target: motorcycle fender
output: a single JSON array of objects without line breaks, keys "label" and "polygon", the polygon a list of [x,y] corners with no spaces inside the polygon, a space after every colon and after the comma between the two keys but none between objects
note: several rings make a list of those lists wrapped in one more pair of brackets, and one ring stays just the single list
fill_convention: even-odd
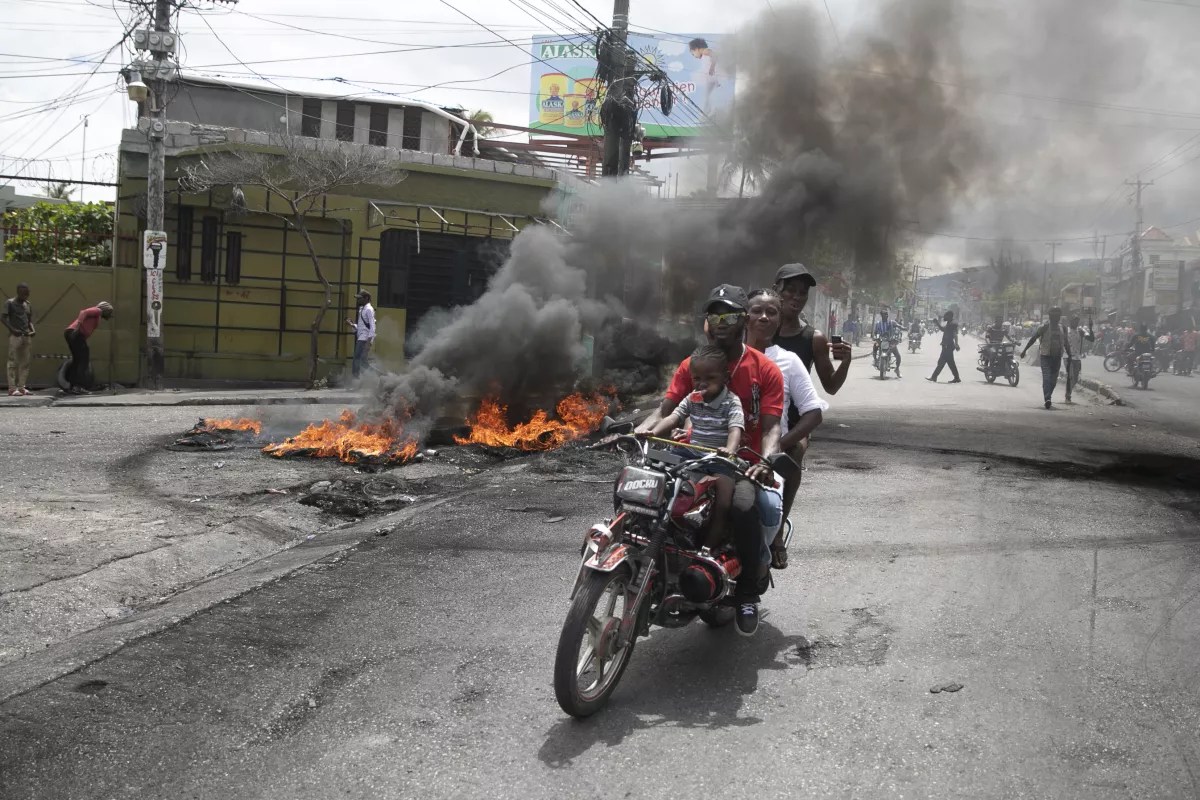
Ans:
[{"label": "motorcycle fender", "polygon": [[584,562],[583,568],[601,572],[612,572],[629,560],[629,547],[621,543],[615,543],[602,553],[596,553]]},{"label": "motorcycle fender", "polygon": [[603,552],[595,552],[585,557],[581,565],[569,599],[573,600],[583,580],[583,576],[590,570],[601,572],[612,572],[629,561],[629,549],[627,545],[619,543],[615,543]]}]

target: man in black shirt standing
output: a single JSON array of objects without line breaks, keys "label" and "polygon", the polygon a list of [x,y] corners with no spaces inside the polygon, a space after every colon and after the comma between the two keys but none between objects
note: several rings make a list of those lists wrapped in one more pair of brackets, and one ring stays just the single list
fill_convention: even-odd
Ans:
[{"label": "man in black shirt standing", "polygon": [[932,376],[926,379],[936,383],[943,368],[948,366],[953,376],[951,383],[961,383],[961,381],[954,358],[954,353],[961,348],[958,342],[958,324],[953,321],[954,315],[952,311],[947,311],[944,317],[945,325],[935,320],[936,325],[942,333],[941,354],[936,368]]},{"label": "man in black shirt standing", "polygon": [[[802,319],[801,314],[808,301],[810,289],[816,286],[816,280],[806,269],[802,263],[783,265],[776,273],[775,288],[783,300],[783,315],[780,329],[774,340],[776,344],[797,354],[810,372],[815,368],[821,385],[828,394],[835,395],[846,381],[851,362],[851,346],[843,342],[832,344],[825,335]],[[834,359],[840,362],[836,369],[833,364]]]}]

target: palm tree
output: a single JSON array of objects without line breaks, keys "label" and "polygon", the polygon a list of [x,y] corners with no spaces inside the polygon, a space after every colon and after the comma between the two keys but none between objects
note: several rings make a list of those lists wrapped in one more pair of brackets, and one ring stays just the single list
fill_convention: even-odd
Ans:
[{"label": "palm tree", "polygon": [[468,120],[475,128],[480,137],[486,137],[496,130],[493,125],[494,121],[493,113],[480,109],[471,113]]},{"label": "palm tree", "polygon": [[44,196],[55,199],[66,200],[70,200],[75,190],[69,182],[63,181],[48,184],[44,192]]}]

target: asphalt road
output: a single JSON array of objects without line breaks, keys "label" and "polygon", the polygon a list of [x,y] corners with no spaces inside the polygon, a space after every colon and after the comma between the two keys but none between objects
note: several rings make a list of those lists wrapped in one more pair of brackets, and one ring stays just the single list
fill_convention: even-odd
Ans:
[{"label": "asphalt road", "polygon": [[1151,380],[1147,390],[1132,388],[1132,381],[1124,372],[1110,373],[1103,368],[1102,357],[1091,356],[1083,360],[1082,374],[1108,384],[1118,391],[1124,400],[1160,420],[1172,420],[1184,425],[1193,426],[1197,424],[1197,417],[1200,410],[1200,371],[1190,376],[1178,376],[1168,373],[1161,373]]},{"label": "asphalt road", "polygon": [[[673,794],[740,797],[954,797],[1107,798],[1200,796],[1200,615],[1200,550],[1197,446],[1142,409],[1106,407],[1090,400],[1051,412],[1042,409],[1038,382],[1026,373],[1020,386],[986,385],[963,355],[963,385],[928,384],[935,351],[905,357],[904,379],[881,381],[858,361],[810,454],[789,568],[765,597],[766,621],[753,640],[696,625],[643,638],[611,706],[586,723],[564,718],[549,687],[554,648],[577,565],[581,533],[608,510],[612,462],[568,453],[520,460],[462,479],[463,498],[448,500],[358,547],[131,644],[95,664],[0,704],[0,798],[656,797]],[[964,685],[957,693],[929,691],[948,682]]]}]

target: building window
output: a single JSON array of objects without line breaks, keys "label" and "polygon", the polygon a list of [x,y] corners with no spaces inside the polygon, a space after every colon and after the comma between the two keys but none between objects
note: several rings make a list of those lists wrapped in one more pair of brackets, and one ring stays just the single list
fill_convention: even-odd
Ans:
[{"label": "building window", "polygon": [[178,281],[184,282],[190,281],[192,272],[192,251],[194,212],[192,207],[180,205],[178,209],[176,240],[176,277]]},{"label": "building window", "polygon": [[320,100],[316,99],[304,99],[302,105],[301,135],[306,137],[319,138],[321,125],[322,104]]},{"label": "building window", "polygon": [[226,237],[225,270],[225,282],[229,284],[236,284],[240,283],[241,268],[242,232],[227,232]]},{"label": "building window", "polygon": [[368,144],[376,146],[387,146],[388,120],[388,107],[380,105],[372,105],[370,109],[370,123],[368,137]]},{"label": "building window", "polygon": [[218,238],[219,222],[218,218],[214,216],[205,216],[202,222],[201,239],[200,277],[203,282],[210,283],[214,282],[217,277]]},{"label": "building window", "polygon": [[336,125],[335,136],[337,140],[349,142],[353,141],[354,137],[355,113],[355,104],[345,101],[338,101],[336,115]]},{"label": "building window", "polygon": [[402,148],[412,150],[421,150],[421,122],[422,112],[420,108],[409,107],[404,109],[402,143]]}]

